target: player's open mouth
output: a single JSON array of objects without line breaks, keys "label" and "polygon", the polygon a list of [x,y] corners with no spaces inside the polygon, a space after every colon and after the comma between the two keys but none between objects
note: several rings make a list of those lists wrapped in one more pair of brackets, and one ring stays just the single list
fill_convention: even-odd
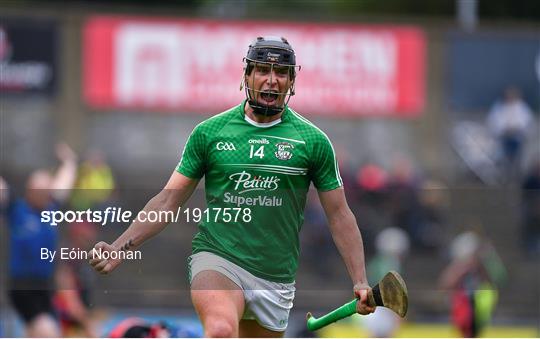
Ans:
[{"label": "player's open mouth", "polygon": [[267,103],[273,103],[277,100],[278,96],[279,95],[275,92],[262,92],[260,95],[261,98]]}]

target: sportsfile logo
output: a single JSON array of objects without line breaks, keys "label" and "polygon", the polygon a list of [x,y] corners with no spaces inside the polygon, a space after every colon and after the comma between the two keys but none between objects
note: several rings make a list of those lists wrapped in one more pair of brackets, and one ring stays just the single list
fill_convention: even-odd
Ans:
[{"label": "sportsfile logo", "polygon": [[236,151],[236,149],[235,145],[231,142],[225,142],[221,141],[216,144],[216,149],[220,151]]},{"label": "sportsfile logo", "polygon": [[249,173],[245,171],[240,172],[232,174],[228,178],[235,183],[235,191],[238,191],[239,194],[242,194],[246,192],[259,190],[264,191],[273,191],[279,188],[278,183],[281,180],[276,176],[264,176],[258,175],[254,176]]}]

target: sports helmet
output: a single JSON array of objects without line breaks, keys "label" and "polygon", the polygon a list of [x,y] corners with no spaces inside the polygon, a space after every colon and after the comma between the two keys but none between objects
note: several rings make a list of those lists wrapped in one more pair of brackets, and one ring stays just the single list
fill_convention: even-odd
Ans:
[{"label": "sports helmet", "polygon": [[272,68],[275,66],[285,66],[289,68],[289,77],[291,82],[295,79],[297,71],[301,67],[296,65],[296,59],[294,50],[287,40],[283,38],[269,36],[263,37],[260,36],[249,45],[247,54],[244,60],[245,64],[243,77],[241,87],[245,89],[246,97],[249,104],[256,114],[267,116],[273,116],[283,111],[291,96],[294,95],[294,81],[288,91],[284,93],[276,93],[274,94],[286,96],[283,106],[269,106],[260,103],[258,99],[261,94],[266,94],[265,92],[249,87],[253,85],[246,82],[246,76],[252,72],[256,64],[267,64]]}]

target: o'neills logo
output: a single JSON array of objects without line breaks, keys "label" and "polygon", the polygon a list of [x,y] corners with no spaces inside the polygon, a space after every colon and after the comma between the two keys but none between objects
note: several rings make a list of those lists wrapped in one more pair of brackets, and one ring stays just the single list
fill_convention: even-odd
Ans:
[{"label": "o'neills logo", "polygon": [[260,138],[262,139],[249,139],[248,143],[251,144],[268,144],[270,143],[268,139],[264,138]]},{"label": "o'neills logo", "polygon": [[251,191],[261,190],[266,191],[266,190],[271,191],[275,190],[279,187],[277,183],[281,180],[276,176],[263,176],[259,175],[253,176],[245,171],[241,171],[243,172],[235,173],[229,176],[229,179],[235,183],[235,190],[240,194]]}]

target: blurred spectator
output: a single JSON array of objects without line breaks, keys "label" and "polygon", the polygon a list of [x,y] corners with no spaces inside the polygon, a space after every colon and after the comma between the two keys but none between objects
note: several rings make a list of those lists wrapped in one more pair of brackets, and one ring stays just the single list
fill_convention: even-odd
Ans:
[{"label": "blurred spectator", "polygon": [[102,151],[95,149],[88,152],[84,161],[81,165],[78,173],[74,191],[70,200],[72,207],[77,210],[82,210],[98,208],[105,204],[109,199],[115,188],[115,181],[111,170]]},{"label": "blurred spectator", "polygon": [[69,146],[63,143],[56,146],[56,152],[60,165],[55,174],[51,175],[48,171],[41,169],[34,171],[28,178],[24,197],[16,200],[10,204],[8,215],[9,238],[10,242],[9,277],[8,285],[10,301],[25,323],[25,337],[59,337],[60,333],[55,319],[52,301],[52,294],[54,287],[54,260],[41,260],[41,253],[43,248],[54,252],[57,248],[57,228],[41,221],[40,214],[42,210],[58,210],[60,203],[67,200],[70,190],[73,186],[77,169],[76,156]]},{"label": "blurred spectator", "polygon": [[393,159],[391,171],[388,184],[388,194],[389,212],[392,218],[392,225],[404,229],[410,237],[415,249],[422,249],[425,245],[423,241],[420,198],[419,197],[419,189],[421,181],[418,175],[416,174],[411,161],[402,155]]},{"label": "blurred spectator", "polygon": [[497,287],[501,286],[506,281],[506,271],[495,249],[489,241],[472,231],[466,231],[456,236],[450,245],[451,262],[443,271],[440,278],[441,288],[452,291],[451,306],[451,315],[453,324],[457,327],[463,337],[478,337],[489,322],[496,305],[498,297]]},{"label": "blurred spectator", "polygon": [[164,322],[152,323],[140,318],[132,317],[122,321],[113,328],[107,336],[111,338],[179,338],[177,337],[186,338],[197,338],[202,337],[203,334],[201,330],[185,327],[177,326],[173,326]]},{"label": "blurred spectator", "polygon": [[[97,333],[92,320],[92,316],[89,310],[91,304],[90,299],[90,294],[94,280],[95,275],[86,261],[76,260],[69,261],[60,263],[57,270],[56,279],[58,289],[54,297],[54,304],[59,316],[63,336],[73,336],[96,337]],[[68,228],[68,242],[65,247],[82,249],[86,250],[90,249],[95,242],[97,233],[96,225],[86,221],[78,223],[71,223]]]},{"label": "blurred spectator", "polygon": [[523,218],[523,238],[525,249],[528,255],[534,258],[540,254],[540,159],[529,169],[522,183]]},{"label": "blurred spectator", "polygon": [[[92,284],[96,276],[86,262],[76,261],[71,261],[59,266],[57,277],[60,287],[54,298],[54,302],[59,314],[62,331],[65,335],[75,334],[90,337],[96,337],[96,332],[89,309],[91,297],[90,293]],[[104,153],[98,149],[91,149],[86,154],[77,174],[77,179],[70,200],[71,207],[76,210],[99,209],[106,208],[116,187],[115,180],[111,169],[106,160]],[[69,224],[68,246],[76,248],[90,249],[95,242],[96,236],[96,226],[90,223],[83,222]]]},{"label": "blurred spectator", "polygon": [[304,257],[309,267],[308,269],[317,273],[322,278],[328,278],[332,271],[332,266],[335,258],[335,247],[330,233],[328,229],[326,216],[322,207],[318,200],[316,191],[311,189],[308,193],[306,206],[304,214],[305,218],[302,234],[302,248],[305,253]]},{"label": "blurred spectator", "polygon": [[446,222],[446,217],[445,213],[448,207],[448,189],[444,183],[431,179],[424,181],[421,185],[421,189],[419,193],[420,215],[420,223],[417,235],[419,239],[419,243],[423,248],[433,250],[439,249],[443,241],[442,237]]},{"label": "blurred spectator", "polygon": [[388,176],[385,169],[373,163],[368,162],[359,168],[356,175],[356,183],[357,199],[353,210],[358,218],[358,224],[362,231],[362,235],[365,241],[365,249],[367,253],[373,253],[375,249],[373,244],[376,234],[382,229],[390,225],[390,221],[384,204],[386,197]]},{"label": "blurred spectator", "polygon": [[[391,270],[402,272],[402,264],[409,250],[410,245],[408,236],[402,229],[391,227],[385,229],[378,234],[376,238],[376,254],[368,263],[367,271],[370,282],[370,286],[374,286]],[[370,337],[393,337],[399,328],[401,320],[395,313],[383,307],[378,307],[374,313],[361,318],[363,324],[369,332]]]},{"label": "blurred spectator", "polygon": [[374,193],[381,192],[384,190],[387,183],[387,175],[384,169],[374,164],[368,163],[360,168],[357,175],[357,182],[360,188],[365,192],[370,193]]},{"label": "blurred spectator", "polygon": [[370,286],[373,286],[379,282],[389,271],[393,270],[398,272],[402,272],[402,264],[410,249],[410,243],[408,235],[401,228],[390,227],[383,230],[377,235],[375,243],[377,254],[368,262],[368,274],[370,281]]},{"label": "blurred spectator", "polygon": [[534,120],[532,112],[530,108],[522,98],[519,90],[514,87],[510,87],[505,90],[503,99],[495,103],[488,115],[487,120],[487,126],[492,135],[498,140],[500,152],[502,156],[503,163],[508,173],[512,175],[517,173],[521,160],[521,155],[530,132],[531,126]]},{"label": "blurred spectator", "polygon": [[338,142],[334,142],[333,146],[336,154],[336,158],[338,161],[339,169],[344,185],[345,189],[348,190],[354,183],[354,173],[351,173],[351,169],[353,168],[352,163],[352,157],[351,153],[347,150],[345,146]]}]

